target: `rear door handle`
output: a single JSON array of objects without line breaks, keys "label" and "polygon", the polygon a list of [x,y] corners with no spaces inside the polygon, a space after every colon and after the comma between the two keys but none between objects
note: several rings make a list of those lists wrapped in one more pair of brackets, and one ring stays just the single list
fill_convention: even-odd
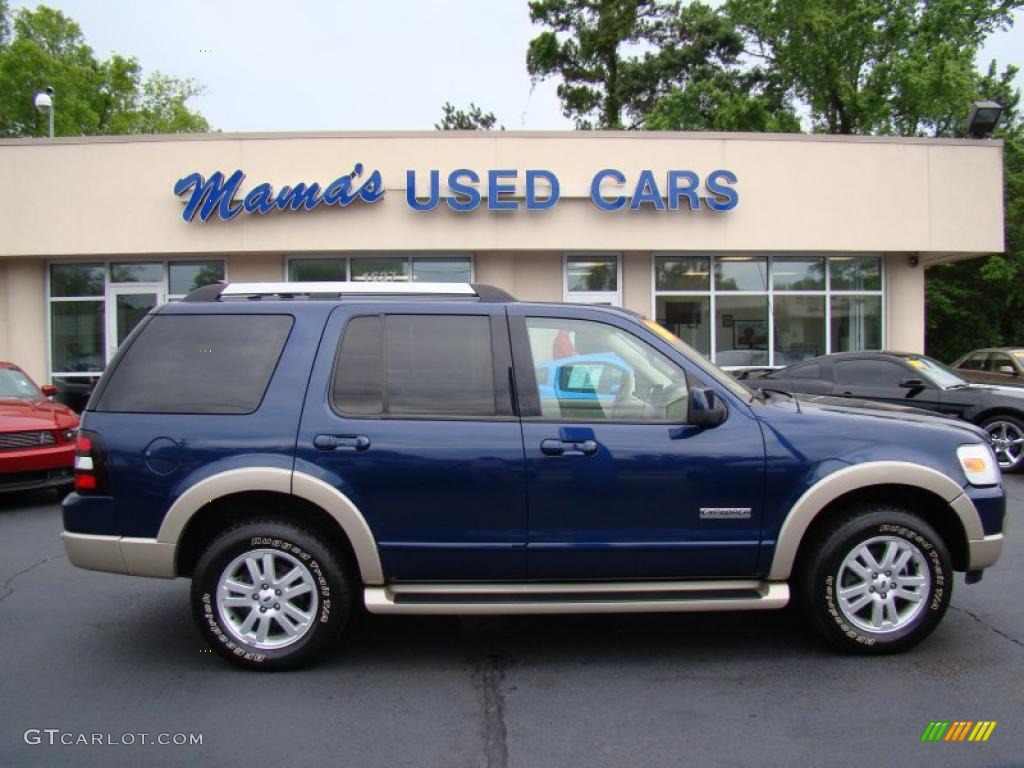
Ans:
[{"label": "rear door handle", "polygon": [[338,449],[344,450],[363,451],[367,450],[370,446],[371,442],[368,436],[362,435],[319,434],[314,437],[313,442],[315,448],[324,451],[330,451]]},{"label": "rear door handle", "polygon": [[595,440],[589,439],[576,441],[553,439],[544,439],[540,445],[540,449],[543,454],[549,456],[578,455],[590,456],[596,454],[598,450],[598,444]]}]

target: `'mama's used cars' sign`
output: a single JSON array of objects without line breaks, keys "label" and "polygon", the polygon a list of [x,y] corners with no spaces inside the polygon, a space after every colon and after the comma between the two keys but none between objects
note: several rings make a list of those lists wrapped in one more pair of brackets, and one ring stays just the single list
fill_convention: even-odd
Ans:
[{"label": "'mama's used cars' sign", "polygon": [[[276,190],[267,182],[258,183],[242,196],[241,189],[245,174],[239,169],[228,175],[218,170],[208,177],[194,171],[175,182],[174,195],[186,198],[182,218],[188,222],[197,218],[204,222],[214,216],[226,221],[245,214],[266,214],[276,211],[310,211],[322,206],[345,207],[358,200],[368,204],[381,200],[386,192],[380,171],[375,170],[367,174],[362,163],[357,163],[351,173],[340,176],[327,185],[299,183]],[[633,210],[679,210],[724,212],[735,208],[739,201],[735,174],[728,170],[712,170],[704,178],[702,195],[700,175],[691,170],[669,170],[659,178],[650,170],[642,170],[634,180],[613,167],[596,171],[590,182],[589,195],[594,205],[602,211]],[[555,207],[560,199],[561,187],[557,175],[550,170],[536,169],[523,171],[524,197],[515,197],[520,172],[514,169],[489,170],[482,174],[463,168],[451,171],[446,178],[449,195],[442,195],[440,170],[430,170],[425,196],[418,195],[416,170],[406,170],[406,205],[414,211],[432,211],[443,202],[453,211],[472,212],[482,206],[491,211],[546,210]]]}]

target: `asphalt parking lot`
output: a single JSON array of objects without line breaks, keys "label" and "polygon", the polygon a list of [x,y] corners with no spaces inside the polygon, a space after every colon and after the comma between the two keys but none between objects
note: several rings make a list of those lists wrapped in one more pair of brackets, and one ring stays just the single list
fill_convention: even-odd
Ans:
[{"label": "asphalt parking lot", "polygon": [[[83,572],[68,565],[61,546],[59,505],[52,495],[0,497],[0,766],[234,765],[431,766],[826,766],[1024,765],[1024,479],[1010,478],[1009,537],[1003,558],[980,585],[966,587],[959,575],[951,612],[927,643],[904,655],[876,658],[838,656],[816,642],[792,613],[484,618],[361,617],[334,657],[313,669],[270,675],[238,671],[207,651],[188,615],[188,583]],[[922,743],[919,739],[930,720],[996,720],[998,724],[987,743]],[[161,734],[202,734],[202,745],[141,744],[141,732],[153,741]],[[59,744],[96,733],[115,744]]]}]

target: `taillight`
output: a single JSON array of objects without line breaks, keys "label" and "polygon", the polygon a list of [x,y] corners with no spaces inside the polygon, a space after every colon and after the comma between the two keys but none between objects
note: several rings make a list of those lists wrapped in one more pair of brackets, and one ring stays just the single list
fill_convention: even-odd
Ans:
[{"label": "taillight", "polygon": [[74,482],[75,490],[80,493],[84,492],[100,494],[109,493],[109,487],[106,462],[106,452],[102,439],[95,433],[79,430],[76,440],[76,450],[74,468]]}]

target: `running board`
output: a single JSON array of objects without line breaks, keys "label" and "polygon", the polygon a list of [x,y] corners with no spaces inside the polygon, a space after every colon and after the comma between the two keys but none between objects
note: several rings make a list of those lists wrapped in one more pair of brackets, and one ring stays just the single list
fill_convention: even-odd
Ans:
[{"label": "running board", "polygon": [[788,604],[790,596],[788,583],[751,580],[722,580],[718,581],[663,581],[599,583],[542,583],[532,584],[484,583],[403,583],[366,587],[364,595],[367,611],[380,614],[515,614],[606,613],[715,611],[780,609]]}]

